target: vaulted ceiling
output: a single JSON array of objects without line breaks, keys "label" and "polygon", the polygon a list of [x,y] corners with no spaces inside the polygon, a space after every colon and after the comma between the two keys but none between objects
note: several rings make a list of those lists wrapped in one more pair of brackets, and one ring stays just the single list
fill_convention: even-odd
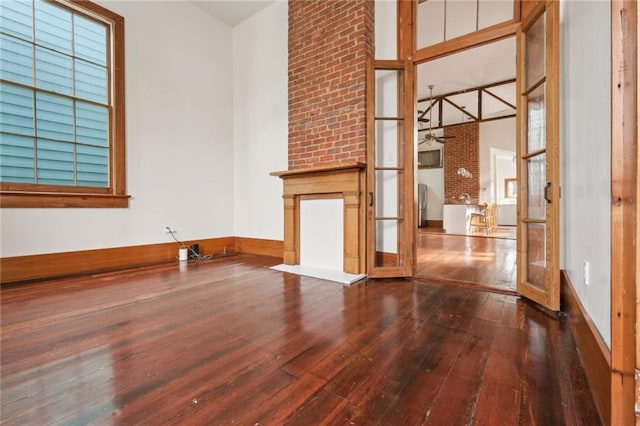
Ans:
[{"label": "vaulted ceiling", "polygon": [[191,2],[211,15],[219,19],[231,27],[233,27],[276,1],[274,0],[191,0]]}]

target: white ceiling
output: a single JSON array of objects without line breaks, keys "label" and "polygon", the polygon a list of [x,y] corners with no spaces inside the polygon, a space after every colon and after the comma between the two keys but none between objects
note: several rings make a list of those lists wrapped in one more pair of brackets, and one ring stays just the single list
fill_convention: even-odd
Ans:
[{"label": "white ceiling", "polygon": [[515,41],[514,36],[506,39],[421,64],[417,68],[417,94],[418,98],[428,97],[429,93],[428,85],[433,84],[434,86],[433,95],[449,93],[515,78],[516,74]]},{"label": "white ceiling", "polygon": [[[417,66],[417,93],[418,99],[429,98],[429,85],[434,84],[433,96],[452,93],[485,85],[514,79],[516,74],[515,43],[515,38],[511,37],[503,40],[471,49],[421,64]],[[515,110],[489,96],[482,96],[482,117],[487,118],[514,114]],[[456,95],[447,98],[473,115],[478,116],[477,108],[478,104],[477,91]],[[466,121],[464,113],[444,102],[442,122],[445,125],[452,124]],[[515,105],[516,101],[514,82],[506,85],[491,88],[490,92]],[[435,107],[426,118],[431,118],[435,127],[439,122],[438,111]],[[418,103],[418,110],[425,109],[429,102]]]},{"label": "white ceiling", "polygon": [[[486,84],[515,78],[515,40],[514,37],[422,64],[417,67],[417,94],[419,99],[428,96],[428,85],[434,84],[434,95],[453,92]],[[188,0],[193,4],[232,27],[279,0]]]},{"label": "white ceiling", "polygon": [[265,8],[276,1],[274,0],[191,0],[191,2],[211,15],[219,19],[228,25],[232,27]]}]

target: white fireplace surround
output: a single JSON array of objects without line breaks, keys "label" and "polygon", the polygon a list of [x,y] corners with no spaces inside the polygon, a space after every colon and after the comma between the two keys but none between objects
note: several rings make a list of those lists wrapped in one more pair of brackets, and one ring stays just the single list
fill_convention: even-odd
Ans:
[{"label": "white fireplace surround", "polygon": [[338,271],[343,271],[343,254],[344,248],[343,239],[344,219],[343,221],[344,200],[340,199],[312,199],[300,201],[300,265]]}]

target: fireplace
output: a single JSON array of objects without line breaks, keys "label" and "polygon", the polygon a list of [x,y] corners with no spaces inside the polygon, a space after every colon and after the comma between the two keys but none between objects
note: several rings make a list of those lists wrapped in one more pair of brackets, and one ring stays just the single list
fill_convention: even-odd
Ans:
[{"label": "fireplace", "polygon": [[[300,265],[301,253],[304,249],[301,245],[300,231],[301,217],[301,204],[309,200],[342,200],[342,272],[353,274],[365,274],[365,227],[366,219],[365,190],[365,165],[361,163],[355,163],[346,165],[328,166],[271,173],[283,179],[284,221],[284,245],[283,262],[287,265]],[[321,218],[311,213],[310,218],[319,223],[310,225],[330,229],[332,223],[323,223]],[[334,223],[335,227],[341,224]]]}]

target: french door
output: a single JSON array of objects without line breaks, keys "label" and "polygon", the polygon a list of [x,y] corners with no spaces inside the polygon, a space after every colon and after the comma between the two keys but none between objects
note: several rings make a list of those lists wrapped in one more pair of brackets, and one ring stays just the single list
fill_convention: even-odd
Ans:
[{"label": "french door", "polygon": [[368,72],[367,103],[367,192],[367,272],[369,277],[407,277],[414,275],[414,238],[415,214],[413,161],[414,161],[413,109],[411,92],[413,88],[413,66],[410,61],[392,60],[390,61],[370,61]]},{"label": "french door", "polygon": [[559,200],[560,196],[559,177],[559,45],[559,9],[557,1],[546,1],[539,4],[524,18],[517,32],[517,87],[518,105],[517,112],[518,130],[517,141],[519,195],[518,210],[518,241],[517,292],[551,310],[558,311],[560,306],[559,237]]}]

